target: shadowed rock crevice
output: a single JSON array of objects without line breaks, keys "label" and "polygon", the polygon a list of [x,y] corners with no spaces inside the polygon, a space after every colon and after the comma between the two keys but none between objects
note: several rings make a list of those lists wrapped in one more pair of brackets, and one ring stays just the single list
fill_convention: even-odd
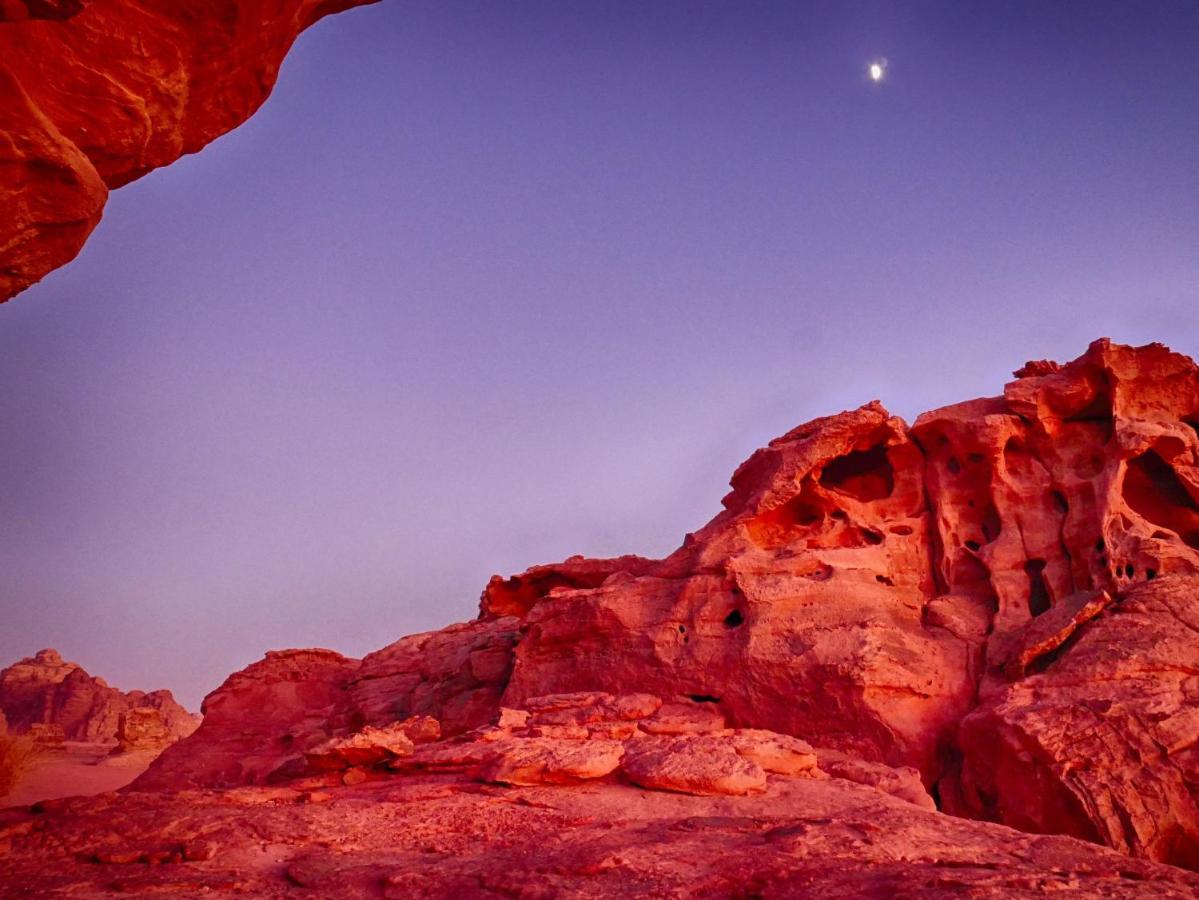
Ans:
[{"label": "shadowed rock crevice", "polygon": [[1132,509],[1151,523],[1173,531],[1190,547],[1199,549],[1199,504],[1171,466],[1152,448],[1129,460],[1122,489],[1124,499]]},{"label": "shadowed rock crevice", "polygon": [[822,486],[831,490],[848,495],[861,502],[872,502],[890,497],[894,489],[894,473],[885,444],[880,444],[867,450],[855,450],[832,461],[822,469],[819,480]]}]

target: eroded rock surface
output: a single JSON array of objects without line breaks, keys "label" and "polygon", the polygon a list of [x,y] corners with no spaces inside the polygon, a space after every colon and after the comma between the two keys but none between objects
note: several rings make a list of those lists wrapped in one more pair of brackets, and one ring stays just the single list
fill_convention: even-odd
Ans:
[{"label": "eroded rock surface", "polygon": [[76,663],[65,661],[54,649],[45,649],[0,671],[0,710],[11,731],[18,734],[32,734],[41,740],[60,743],[64,740],[102,743],[120,741],[123,720],[131,716],[146,725],[138,735],[139,749],[161,748],[191,734],[197,728],[198,718],[179,705],[168,690],[123,692],[109,686],[103,679],[91,676]]},{"label": "eroded rock surface", "polygon": [[723,511],[664,560],[575,558],[488,584],[477,621],[402,640],[360,662],[331,655],[299,672],[265,718],[249,716],[271,692],[280,658],[251,666],[211,696],[205,708],[228,710],[158,761],[137,786],[160,790],[315,778],[303,752],[321,744],[417,716],[437,718],[444,736],[384,765],[350,767],[339,775],[353,782],[433,774],[504,784],[636,784],[669,791],[757,796],[776,780],[848,779],[892,797],[1033,832],[1072,835],[1134,856],[1199,868],[1199,589],[1199,369],[1159,344],[1134,349],[1099,340],[1072,364],[1029,363],[1000,395],[926,413],[910,428],[876,404],[802,425],[758,451],[735,472]]},{"label": "eroded rock surface", "polygon": [[248,119],[271,93],[281,62],[299,33],[323,16],[376,0],[81,0],[0,0],[0,301],[6,300],[75,257],[100,218],[108,192],[200,148]]},{"label": "eroded rock surface", "polygon": [[1008,900],[1062,891],[1073,897],[1189,899],[1199,893],[1199,875],[1126,856],[1072,838],[1024,835],[1001,826],[945,816],[846,780],[769,776],[764,791],[743,796],[698,796],[640,788],[605,779],[549,786],[491,786],[453,774],[414,773],[347,786],[124,794],[51,802],[29,810],[0,811],[0,880],[13,894],[291,897],[301,893],[323,897],[765,897],[877,898],[962,896]]}]

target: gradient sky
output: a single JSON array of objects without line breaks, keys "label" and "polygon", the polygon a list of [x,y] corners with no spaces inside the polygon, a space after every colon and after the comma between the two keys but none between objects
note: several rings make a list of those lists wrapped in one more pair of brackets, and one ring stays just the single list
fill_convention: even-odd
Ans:
[{"label": "gradient sky", "polygon": [[[123,689],[170,687],[189,705],[269,648],[320,645],[359,655],[407,634],[471,617],[487,577],[574,554],[666,553],[717,511],[731,470],[756,447],[802,421],[878,398],[901,415],[997,391],[1026,358],[1072,359],[1099,335],[1199,354],[1199,9],[1194,2],[817,3],[388,1],[326,20],[300,39],[269,102],[250,123],[196,155],[113,194],[103,223],[77,261],[0,310],[0,662],[52,645]],[[865,71],[873,57],[889,59],[887,81],[871,85]]]}]

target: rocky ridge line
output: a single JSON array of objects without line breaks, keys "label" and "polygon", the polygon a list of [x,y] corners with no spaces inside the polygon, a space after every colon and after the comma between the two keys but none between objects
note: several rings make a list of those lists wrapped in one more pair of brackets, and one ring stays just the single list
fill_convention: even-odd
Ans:
[{"label": "rocky ridge line", "polygon": [[1161,344],[1132,349],[1103,340],[1071,364],[1030,363],[999,396],[924,413],[910,429],[876,403],[802,425],[753,454],[735,473],[721,513],[666,559],[569,560],[488,584],[477,620],[401,640],[359,661],[321,650],[281,651],[235,675],[205,700],[205,723],[192,738],[165,753],[134,786],[142,790],[226,787],[296,777],[312,747],[416,716],[434,717],[445,740],[488,725],[535,698],[564,693],[644,694],[715,709],[730,727],[786,734],[866,762],[916,770],[940,809],[1033,832],[1066,834],[1174,865],[1199,868],[1199,642],[1199,369]]},{"label": "rocky ridge line", "polygon": [[77,663],[65,661],[56,650],[45,649],[0,671],[0,722],[6,721],[8,730],[15,734],[32,734],[44,740],[116,743],[121,750],[158,749],[190,735],[198,727],[199,719],[176,702],[169,690],[123,692],[108,685],[102,678],[91,676]]}]

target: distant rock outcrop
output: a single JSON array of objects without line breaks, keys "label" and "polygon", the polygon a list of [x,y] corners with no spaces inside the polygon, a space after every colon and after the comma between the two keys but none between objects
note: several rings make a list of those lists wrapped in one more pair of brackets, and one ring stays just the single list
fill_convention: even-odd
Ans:
[{"label": "distant rock outcrop", "polygon": [[377,0],[119,0],[0,0],[0,303],[75,257],[100,219],[108,192],[192,152],[246,121],[271,93],[281,62],[299,33],[323,16]]},{"label": "distant rock outcrop", "polygon": [[56,740],[99,742],[119,741],[124,720],[124,734],[140,748],[162,747],[189,735],[197,728],[199,719],[177,703],[168,690],[123,692],[109,686],[103,679],[91,676],[76,663],[65,661],[54,649],[45,649],[0,671],[0,707],[12,733],[30,733],[44,742],[57,734]]},{"label": "distant rock outcrop", "polygon": [[[925,413],[910,428],[876,403],[800,426],[757,452],[736,471],[722,512],[665,559],[569,560],[488,584],[477,621],[403,639],[359,662],[325,651],[278,652],[231,678],[204,702],[208,718],[194,737],[165,752],[136,784],[144,790],[264,783],[301,776],[314,748],[416,716],[434,716],[448,741],[413,752],[410,761],[462,758],[478,728],[524,727],[523,712],[548,695],[576,692],[615,698],[651,694],[688,711],[676,734],[701,733],[696,710],[708,710],[714,731],[782,733],[840,755],[842,773],[866,765],[915,770],[940,809],[1033,832],[1067,834],[1154,860],[1199,867],[1199,368],[1163,346],[1125,347],[1104,340],[1071,364],[1029,363],[1001,395]],[[658,739],[626,748],[628,725],[575,710],[546,712],[513,746],[515,757],[491,763],[521,779],[613,763],[643,783],[751,785],[761,780],[738,743]],[[703,776],[692,762],[707,754],[715,769]],[[560,741],[605,742],[573,751]]]}]

